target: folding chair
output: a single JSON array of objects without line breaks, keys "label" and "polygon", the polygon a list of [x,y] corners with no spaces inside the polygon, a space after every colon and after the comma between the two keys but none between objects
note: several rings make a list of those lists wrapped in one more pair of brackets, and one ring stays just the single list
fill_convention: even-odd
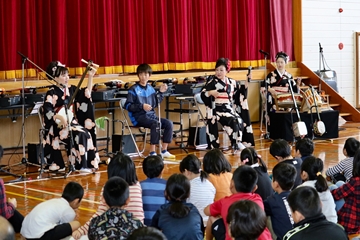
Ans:
[{"label": "folding chair", "polygon": [[[125,129],[127,129],[134,145],[136,150],[136,152],[130,153],[126,153],[131,157],[135,156],[139,156],[142,158],[146,158],[143,154],[145,150],[146,142],[147,135],[149,130],[148,128],[144,128],[146,132],[142,132],[142,130],[140,130],[144,127],[138,127],[130,125],[129,123],[127,111],[125,107],[126,98],[121,98],[119,104],[121,112],[121,118],[123,119],[118,120],[122,123],[122,128],[121,133],[123,137]],[[140,134],[143,138],[143,146],[141,150],[139,148],[137,144],[136,137],[138,136],[133,133],[132,128],[136,128],[139,129]],[[122,151],[122,142],[124,141],[120,141],[120,151]]]},{"label": "folding chair", "polygon": [[204,116],[201,110],[201,105],[204,105],[204,103],[202,99],[201,98],[201,93],[196,93],[194,96],[194,101],[198,111],[198,113],[196,125],[194,139],[194,145],[196,149],[208,148],[208,144],[204,144],[196,145],[199,129],[199,123],[202,122],[206,128],[207,122],[206,124],[207,119]]}]

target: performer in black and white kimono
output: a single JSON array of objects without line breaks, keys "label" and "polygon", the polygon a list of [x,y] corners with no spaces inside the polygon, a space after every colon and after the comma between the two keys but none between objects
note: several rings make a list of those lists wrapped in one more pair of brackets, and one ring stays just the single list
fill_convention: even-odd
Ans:
[{"label": "performer in black and white kimono", "polygon": [[[57,61],[53,61],[48,66],[46,71],[49,79],[53,79],[58,83],[50,88],[46,94],[43,107],[44,113],[44,123],[46,131],[43,142],[44,150],[44,155],[48,164],[50,164],[49,169],[54,170],[63,171],[65,166],[60,149],[60,142],[65,143],[70,161],[74,165],[76,169],[82,172],[90,173],[98,168],[99,156],[96,147],[96,140],[94,114],[91,97],[92,83],[92,78],[96,71],[94,69],[89,71],[88,84],[86,88],[80,89],[75,97],[73,106],[75,117],[69,119],[70,123],[68,123],[67,117],[60,113],[75,92],[76,86],[68,85],[69,78],[68,74],[68,70],[64,65]],[[69,124],[71,127],[74,143],[71,150],[69,147],[70,143]],[[68,108],[68,112],[72,111]]]},{"label": "performer in black and white kimono", "polygon": [[229,137],[233,148],[242,150],[245,146],[254,146],[254,140],[252,128],[249,115],[247,100],[247,85],[241,85],[236,81],[226,76],[230,69],[230,61],[226,58],[221,58],[217,60],[215,68],[215,75],[212,75],[207,78],[207,82],[201,94],[201,97],[206,107],[207,113],[207,134],[208,148],[219,148],[218,122],[223,126]]}]

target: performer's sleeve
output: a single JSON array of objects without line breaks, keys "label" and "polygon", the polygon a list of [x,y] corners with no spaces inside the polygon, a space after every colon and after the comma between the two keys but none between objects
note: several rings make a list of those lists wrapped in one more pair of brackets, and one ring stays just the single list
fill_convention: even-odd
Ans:
[{"label": "performer's sleeve", "polygon": [[[91,91],[87,87],[79,90],[79,91],[75,98],[76,110],[76,117],[80,125],[81,125],[88,129],[95,127],[95,116],[93,104],[92,105]],[[71,92],[75,92],[76,88],[75,86],[71,86],[72,90]]]},{"label": "performer's sleeve", "polygon": [[125,103],[125,109],[129,111],[130,112],[137,112],[142,110],[143,108],[142,104],[139,103],[137,94],[133,88],[131,88],[128,92],[127,99]]},{"label": "performer's sleeve", "polygon": [[210,96],[208,92],[216,89],[214,84],[213,79],[209,79],[201,93],[201,98],[206,106],[211,106],[211,104],[214,98],[212,97],[214,96]]},{"label": "performer's sleeve", "polygon": [[50,129],[50,128],[54,123],[54,117],[56,113],[55,112],[53,103],[57,102],[56,101],[57,95],[54,94],[54,90],[52,89],[46,93],[43,106],[44,121],[45,125],[45,129]]}]

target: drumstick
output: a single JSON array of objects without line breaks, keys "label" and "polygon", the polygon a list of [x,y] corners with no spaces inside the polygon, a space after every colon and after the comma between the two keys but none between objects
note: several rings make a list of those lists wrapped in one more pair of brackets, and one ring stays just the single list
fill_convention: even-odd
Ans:
[{"label": "drumstick", "polygon": [[[91,66],[92,64],[95,68],[99,68],[99,65],[94,63],[91,63]],[[81,60],[81,61],[87,64],[89,64],[86,60],[82,59]]]}]

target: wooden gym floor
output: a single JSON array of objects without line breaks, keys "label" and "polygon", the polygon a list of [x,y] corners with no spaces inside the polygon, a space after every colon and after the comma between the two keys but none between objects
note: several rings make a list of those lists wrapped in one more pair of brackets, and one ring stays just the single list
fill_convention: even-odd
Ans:
[{"label": "wooden gym floor", "polygon": [[[81,205],[77,212],[77,219],[83,224],[89,219],[96,210],[99,202],[99,197],[100,191],[107,179],[106,164],[101,164],[99,170],[93,174],[86,174],[75,172],[70,174],[66,179],[62,176],[51,176],[51,179],[46,172],[41,176],[36,172],[38,168],[33,166],[27,166],[24,164],[11,167],[11,172],[22,176],[21,181],[10,183],[9,182],[17,178],[0,171],[0,176],[5,182],[6,193],[7,197],[16,198],[18,205],[17,209],[24,215],[30,212],[34,206],[45,200],[61,196],[62,190],[69,181],[75,181],[80,183],[85,189],[85,194]],[[319,157],[324,160],[325,169],[335,165],[344,157],[342,150],[345,140],[350,137],[360,140],[360,123],[346,123],[340,127],[339,138],[328,140],[314,140],[315,144],[315,156]],[[268,150],[272,140],[260,139],[260,134],[259,123],[253,124],[254,134],[256,141],[256,149],[267,164],[270,172],[276,163],[275,159],[270,155]],[[176,160],[170,161],[166,161],[163,177],[166,180],[171,174],[179,172],[179,162],[188,154],[183,150],[174,144],[169,147],[175,147],[169,151],[176,155]],[[13,150],[6,150],[3,158],[0,163],[5,165],[21,163],[22,153],[22,149],[18,149],[16,154]],[[140,181],[145,179],[141,165],[141,158],[133,158],[137,168],[137,175]],[[234,170],[239,164],[239,154],[235,155],[229,153],[227,156]],[[187,149],[189,153],[192,153],[202,159],[206,151]],[[227,137],[221,139],[223,146],[228,146]],[[99,149],[101,149],[106,143],[99,141]],[[105,161],[108,157],[101,157]],[[145,154],[149,153],[145,151]]]}]

